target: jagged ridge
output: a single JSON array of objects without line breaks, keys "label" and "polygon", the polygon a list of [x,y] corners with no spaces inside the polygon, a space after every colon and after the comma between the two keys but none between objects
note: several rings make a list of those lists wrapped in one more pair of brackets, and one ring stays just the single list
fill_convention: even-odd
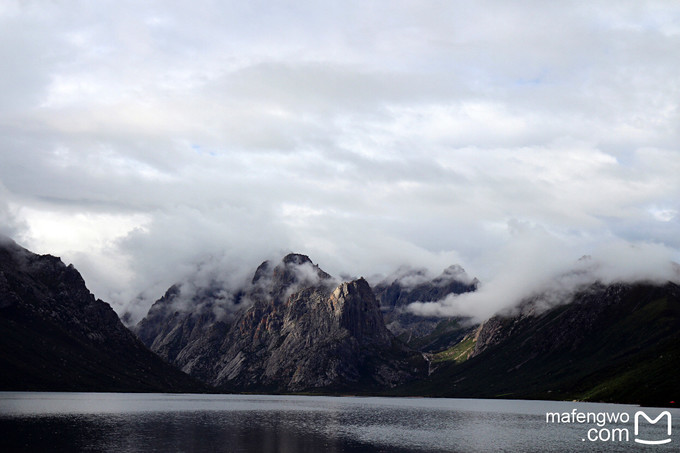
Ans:
[{"label": "jagged ridge", "polygon": [[[363,279],[339,284],[304,255],[289,254],[277,266],[265,262],[257,268],[249,287],[242,289],[245,299],[251,302],[231,319],[216,320],[210,325],[203,325],[203,334],[194,341],[188,341],[175,357],[166,356],[192,375],[223,390],[271,391],[353,391],[391,387],[414,378],[425,370],[425,360],[418,354],[403,345],[386,329],[379,306],[368,283]],[[155,351],[164,354],[171,350],[169,343],[178,341],[174,335],[153,337],[152,331],[178,332],[177,325],[187,326],[192,313],[165,316],[166,327],[159,329],[146,318],[138,326],[138,335]],[[169,300],[159,300],[151,311],[158,312]]]}]

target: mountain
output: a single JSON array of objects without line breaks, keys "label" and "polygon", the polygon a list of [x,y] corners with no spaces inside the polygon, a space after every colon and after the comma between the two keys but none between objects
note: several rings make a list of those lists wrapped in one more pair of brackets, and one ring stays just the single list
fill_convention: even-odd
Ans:
[{"label": "mountain", "polygon": [[238,308],[228,316],[216,317],[192,310],[192,304],[185,305],[185,311],[174,311],[175,302],[180,295],[172,289],[150,309],[149,314],[136,327],[137,334],[147,345],[186,372],[223,391],[293,392],[310,391],[337,392],[362,392],[393,387],[424,374],[428,366],[422,356],[399,341],[386,329],[379,306],[368,283],[363,278],[340,284],[303,254],[288,254],[277,266],[265,261],[257,268],[249,285],[236,291],[240,294]]},{"label": "mountain", "polygon": [[[166,292],[151,308],[144,319],[140,321],[134,330],[141,341],[162,358],[183,370],[192,357],[191,347],[205,335],[215,329],[219,330],[226,323],[233,320],[236,310],[247,303],[241,303],[242,294],[238,292],[233,296],[225,291],[218,283],[213,281],[206,287],[200,288],[188,297],[183,291],[181,285],[173,285]],[[224,306],[231,306],[231,310],[224,310]]]},{"label": "mountain", "polygon": [[526,300],[515,313],[495,316],[483,323],[474,336],[470,336],[450,350],[435,356],[436,369],[430,377],[400,391],[407,394],[456,397],[505,398],[571,399],[665,406],[680,399],[680,381],[677,376],[680,359],[680,286],[669,282],[663,285],[641,283],[605,285],[594,284],[578,292],[571,302],[545,309],[539,299]]},{"label": "mountain", "polygon": [[[0,383],[0,390],[192,392],[213,391],[351,393],[458,397],[581,400],[667,406],[680,399],[680,380],[676,379],[680,354],[680,286],[674,283],[590,284],[558,304],[556,294],[547,293],[525,300],[519,306],[491,318],[476,327],[468,319],[421,320],[405,317],[404,307],[413,301],[438,300],[449,294],[475,290],[477,283],[456,266],[433,279],[419,271],[407,271],[372,288],[363,278],[340,283],[303,255],[289,254],[278,263],[262,262],[248,283],[230,289],[215,279],[202,286],[173,285],[135,328],[138,338],[124,327],[111,307],[91,294],[77,270],[51,255],[35,255],[5,237],[0,240]],[[386,326],[384,318],[410,334],[412,348],[398,339]]]},{"label": "mountain", "polygon": [[426,270],[403,267],[394,274],[375,285],[374,292],[380,304],[387,328],[411,347],[427,353],[437,352],[457,344],[466,335],[478,327],[467,318],[458,317],[444,318],[432,316],[420,316],[410,312],[405,308],[411,303],[443,300],[446,296],[475,291],[479,282],[476,278],[470,278],[462,267],[453,264],[435,278],[428,278]]},{"label": "mountain", "polygon": [[66,266],[57,256],[33,254],[7,238],[0,238],[0,370],[0,390],[80,391],[171,392],[205,391],[206,387],[163,361],[149,350],[122,324],[110,305],[96,298],[90,293],[78,271],[72,265]]},{"label": "mountain", "polygon": [[231,288],[214,279],[206,285],[175,284],[168,289],[163,297],[154,303],[145,317],[135,326],[134,330],[143,343],[169,362],[188,372],[193,369],[195,361],[197,343],[204,347],[205,342],[200,337],[224,337],[230,325],[257,300],[271,300],[277,303],[281,303],[286,291],[302,285],[314,285],[316,281],[322,279],[330,281],[331,276],[321,270],[304,255],[290,254],[284,258],[281,265],[274,269],[269,261],[263,262],[255,271],[251,282],[241,287]]}]

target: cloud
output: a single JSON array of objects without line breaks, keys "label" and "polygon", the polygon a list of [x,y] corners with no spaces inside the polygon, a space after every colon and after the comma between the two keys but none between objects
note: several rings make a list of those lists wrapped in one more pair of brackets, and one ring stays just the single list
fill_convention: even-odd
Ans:
[{"label": "cloud", "polygon": [[[252,302],[243,292],[249,288],[251,275],[245,272],[243,268],[235,266],[235,262],[222,262],[221,257],[210,256],[198,263],[192,263],[195,267],[179,277],[169,301],[169,305],[163,308],[170,311],[189,313],[193,316],[211,316],[216,320],[222,320],[239,310],[249,306]],[[135,324],[145,316],[148,303],[143,294],[125,307],[127,321],[130,325]]]},{"label": "cloud", "polygon": [[402,265],[393,272],[386,276],[379,274],[372,275],[367,279],[373,287],[380,284],[389,285],[396,283],[404,288],[411,289],[419,285],[426,283],[441,286],[445,286],[453,280],[470,285],[475,285],[477,282],[475,278],[468,275],[464,269],[459,265],[453,265],[449,266],[439,273],[435,273],[430,269],[423,267],[415,268],[409,265]]},{"label": "cloud", "polygon": [[[86,2],[68,8],[58,3],[7,1],[0,6],[0,51],[4,64],[0,120],[0,217],[5,231],[36,252],[58,254],[79,268],[93,291],[121,312],[141,294],[140,307],[150,303],[209,256],[235,274],[289,250],[304,253],[333,275],[387,275],[405,263],[435,274],[456,262],[488,285],[511,285],[509,250],[532,271],[556,270],[607,243],[658,244],[679,261],[680,139],[680,64],[674,56],[680,40],[677,5],[668,2],[573,4],[535,1],[509,6],[502,2],[352,2],[239,3]],[[517,225],[528,225],[547,234],[516,235]],[[560,252],[537,259],[546,242]]]},{"label": "cloud", "polygon": [[21,219],[18,213],[19,209],[15,204],[10,202],[11,196],[10,194],[0,181],[0,235],[4,236],[17,238],[21,233],[26,230],[27,226]]},{"label": "cloud", "polygon": [[653,243],[633,243],[617,240],[601,244],[589,255],[573,260],[574,252],[568,244],[541,231],[534,230],[521,232],[522,237],[513,242],[498,256],[501,269],[491,281],[481,283],[475,292],[449,296],[439,301],[421,301],[409,305],[408,310],[416,314],[427,316],[469,316],[480,322],[496,314],[511,313],[518,309],[521,303],[531,299],[539,310],[570,302],[572,295],[595,283],[607,285],[618,283],[650,283],[663,284],[669,281],[680,282],[678,267],[673,261],[674,251],[662,245]]}]

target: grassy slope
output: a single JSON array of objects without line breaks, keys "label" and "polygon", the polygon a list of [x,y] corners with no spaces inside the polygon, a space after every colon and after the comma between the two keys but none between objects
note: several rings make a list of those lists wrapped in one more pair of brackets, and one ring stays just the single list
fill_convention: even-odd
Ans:
[{"label": "grassy slope", "polygon": [[432,362],[436,364],[437,363],[448,362],[461,363],[467,360],[474,349],[476,342],[473,334],[469,334],[462,339],[458,344],[452,347],[433,355],[432,358]]}]

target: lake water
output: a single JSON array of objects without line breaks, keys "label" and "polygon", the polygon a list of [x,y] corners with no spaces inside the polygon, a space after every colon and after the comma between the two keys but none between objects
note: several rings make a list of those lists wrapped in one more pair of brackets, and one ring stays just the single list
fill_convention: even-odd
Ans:
[{"label": "lake water", "polygon": [[[0,451],[7,452],[213,452],[464,452],[675,451],[680,450],[680,410],[671,408],[672,434],[668,435],[667,415],[653,424],[641,418],[638,439],[655,441],[672,439],[668,444],[647,446],[634,442],[634,415],[640,408],[633,406],[566,402],[458,399],[236,395],[58,393],[0,392]],[[618,414],[618,423],[608,421],[600,427],[592,418],[590,423],[559,423],[546,421],[546,412],[565,414]],[[653,420],[665,409],[643,408],[644,413]]]}]

